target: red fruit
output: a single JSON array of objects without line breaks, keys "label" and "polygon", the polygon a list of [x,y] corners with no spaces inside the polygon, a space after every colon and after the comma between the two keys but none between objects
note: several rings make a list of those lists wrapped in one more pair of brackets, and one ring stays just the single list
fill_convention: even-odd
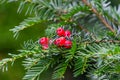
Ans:
[{"label": "red fruit", "polygon": [[58,36],[64,36],[64,32],[65,33],[64,29],[60,27],[60,28],[57,29],[56,32]]},{"label": "red fruit", "polygon": [[72,42],[68,40],[66,40],[64,44],[64,48],[68,49],[72,47]]},{"label": "red fruit", "polygon": [[57,39],[56,39],[54,43],[56,45],[60,47],[62,47],[64,44],[66,40],[65,37],[61,37]]},{"label": "red fruit", "polygon": [[41,39],[40,37],[39,44],[44,45],[48,45],[49,41],[49,38],[43,37]]},{"label": "red fruit", "polygon": [[47,45],[42,45],[42,48],[45,50],[49,48],[49,46]]},{"label": "red fruit", "polygon": [[65,37],[70,37],[71,36],[71,32],[68,30],[66,30],[64,34]]}]

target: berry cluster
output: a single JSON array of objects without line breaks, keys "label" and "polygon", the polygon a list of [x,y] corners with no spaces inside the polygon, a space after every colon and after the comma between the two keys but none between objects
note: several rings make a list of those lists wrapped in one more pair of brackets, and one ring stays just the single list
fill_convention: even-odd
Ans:
[{"label": "berry cluster", "polygon": [[[65,31],[64,29],[60,27],[60,29],[59,27],[56,31],[56,35],[57,33],[58,38],[53,41],[56,46],[59,47],[63,47],[67,49],[71,48],[72,47],[72,43],[69,39],[71,35],[71,32],[68,30]],[[53,43],[52,42],[52,40],[50,40],[50,39],[46,37],[42,37],[41,39],[40,37],[39,44],[41,44],[43,49],[48,49],[49,48],[49,44]]]}]

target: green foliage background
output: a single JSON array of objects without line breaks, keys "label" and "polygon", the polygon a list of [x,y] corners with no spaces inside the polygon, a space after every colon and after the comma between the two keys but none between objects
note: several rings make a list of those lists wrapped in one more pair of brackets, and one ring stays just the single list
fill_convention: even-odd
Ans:
[{"label": "green foliage background", "polygon": [[[18,3],[10,3],[12,4],[8,4],[2,5],[0,3],[0,60],[6,57],[10,57],[6,55],[9,55],[7,54],[11,52],[17,54],[18,54],[17,50],[20,49],[23,44],[24,41],[31,40],[29,39],[35,40],[39,38],[38,36],[43,36],[44,34],[44,28],[46,28],[41,26],[45,26],[44,22],[43,24],[38,24],[35,26],[30,28],[23,31],[22,32],[18,38],[17,39],[13,38],[13,33],[8,30],[10,29],[17,25],[22,21],[23,21],[24,18],[26,18],[24,11],[20,14],[17,13],[18,5]],[[8,72],[1,72],[0,70],[0,80],[21,80],[22,76],[23,78],[24,70],[22,66],[21,67],[21,62],[20,60],[15,63],[17,64],[14,64],[14,68],[10,67]]]},{"label": "green foliage background", "polygon": [[[17,54],[17,51],[15,51],[21,48],[20,44],[21,45],[22,45],[24,41],[31,40],[29,39],[35,40],[44,35],[44,28],[46,28],[42,26],[45,26],[45,23],[41,24],[37,24],[36,26],[29,28],[23,31],[22,32],[18,38],[17,39],[13,38],[13,33],[8,30],[10,29],[17,25],[26,18],[24,11],[20,14],[17,13],[18,4],[16,3],[10,3],[12,4],[8,4],[2,5],[0,3],[0,60],[6,57],[7,57],[7,53],[12,52]],[[8,72],[4,72],[4,73],[0,71],[0,80],[21,80],[21,78],[22,78],[24,74],[24,70],[22,66],[21,65],[20,66],[21,62],[19,59],[16,63],[12,68],[10,66]],[[120,2],[119,0],[111,0],[113,6],[117,6]]]}]

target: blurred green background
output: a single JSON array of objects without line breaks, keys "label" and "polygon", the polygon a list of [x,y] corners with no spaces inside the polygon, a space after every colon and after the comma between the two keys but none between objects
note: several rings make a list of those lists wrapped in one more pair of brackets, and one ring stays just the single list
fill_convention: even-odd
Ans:
[{"label": "blurred green background", "polygon": [[[0,60],[2,60],[4,58],[9,57],[8,54],[9,53],[13,53],[18,54],[17,50],[20,49],[21,49],[21,45],[23,45],[23,42],[31,39],[35,41],[36,40],[37,40],[42,36],[44,35],[45,24],[44,23],[42,24],[37,24],[33,27],[31,27],[22,31],[17,39],[13,38],[13,33],[8,30],[10,29],[17,25],[26,18],[29,16],[25,16],[25,10],[20,14],[17,13],[18,3],[11,3],[9,4],[0,4]],[[16,61],[13,67],[9,66],[9,70],[6,72],[4,72],[0,71],[0,80],[21,80],[25,73],[25,72],[22,65],[21,64],[21,60],[17,60],[19,61]],[[111,0],[112,4],[112,6],[117,6],[120,2],[120,0]]]},{"label": "blurred green background", "polygon": [[[23,48],[20,46],[22,46],[24,41],[31,40],[31,39],[35,41],[39,39],[39,37],[43,36],[45,26],[44,22],[43,24],[37,24],[33,27],[31,27],[22,31],[21,32],[18,38],[17,39],[13,38],[13,33],[8,30],[10,29],[17,25],[26,18],[29,16],[25,16],[25,10],[20,14],[17,13],[18,3],[11,3],[9,4],[4,4],[0,5],[0,60],[2,60],[4,58],[9,57],[8,54],[9,53],[11,53],[18,54],[17,50]],[[25,72],[22,65],[21,64],[21,60],[17,60],[19,61],[16,61],[13,67],[9,66],[9,70],[6,72],[4,72],[0,71],[0,80],[21,80],[25,73]]]}]

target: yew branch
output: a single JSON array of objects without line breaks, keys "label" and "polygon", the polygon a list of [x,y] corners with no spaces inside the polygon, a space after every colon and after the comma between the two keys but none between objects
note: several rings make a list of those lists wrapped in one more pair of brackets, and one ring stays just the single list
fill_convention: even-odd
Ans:
[{"label": "yew branch", "polygon": [[92,42],[85,42],[86,44],[95,43],[120,43],[120,40],[96,40]]},{"label": "yew branch", "polygon": [[96,15],[101,21],[104,25],[114,33],[115,33],[115,32],[111,25],[108,24],[106,20],[105,20],[101,14],[99,14],[99,12],[94,8],[93,7],[90,3],[87,2],[87,0],[82,0],[84,4],[90,7],[92,12],[95,14],[96,14]]}]

